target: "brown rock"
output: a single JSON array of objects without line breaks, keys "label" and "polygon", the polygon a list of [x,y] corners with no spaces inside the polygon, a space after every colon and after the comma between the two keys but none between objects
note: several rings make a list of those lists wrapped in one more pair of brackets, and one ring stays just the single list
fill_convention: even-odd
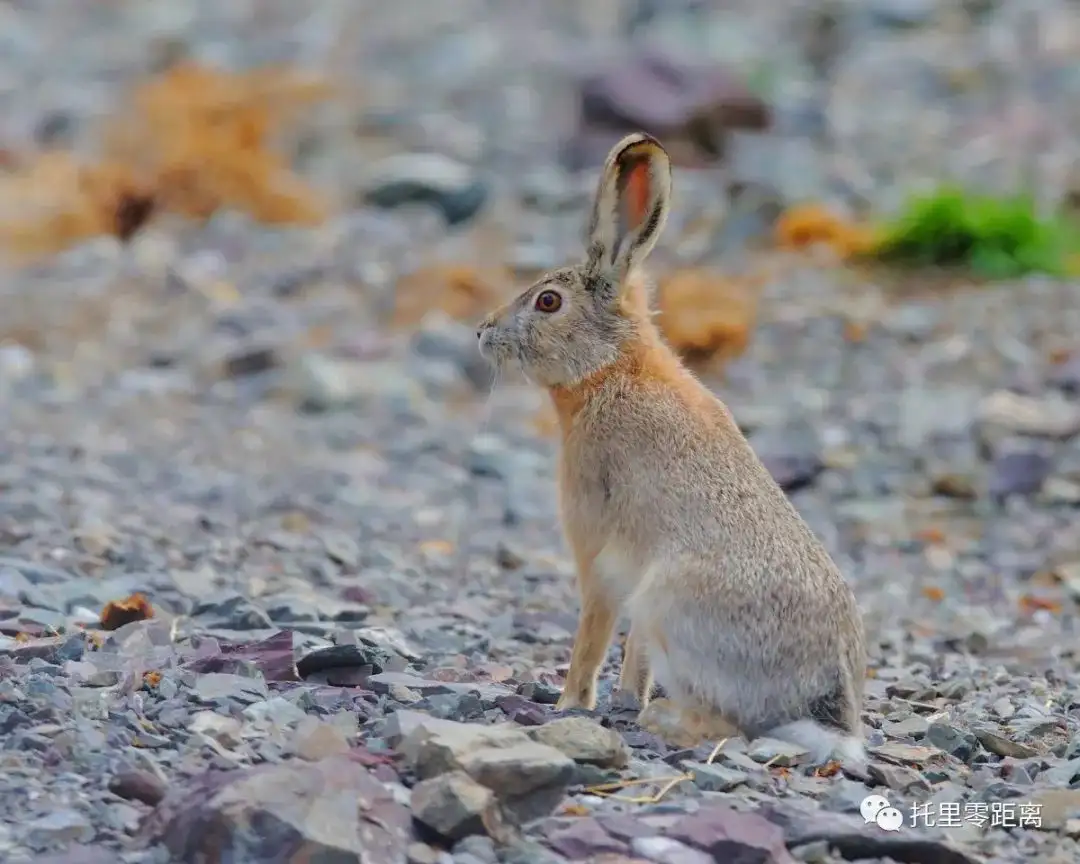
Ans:
[{"label": "brown rock", "polygon": [[632,131],[644,131],[661,139],[678,165],[697,166],[719,158],[724,154],[727,134],[734,130],[762,130],[772,125],[772,113],[769,106],[751,91],[733,70],[719,65],[693,65],[669,55],[655,52],[623,58],[583,81],[580,93],[581,102],[579,134],[567,155],[576,168],[600,163],[615,139]]},{"label": "brown rock", "polygon": [[166,788],[161,779],[149,772],[136,769],[119,771],[110,781],[108,787],[109,791],[118,796],[127,800],[137,800],[154,807],[165,797]]},{"label": "brown rock", "polygon": [[558,719],[529,730],[527,734],[534,740],[554,748],[579,763],[596,765],[600,767],[620,769],[627,766],[630,755],[629,748],[618,731],[604,727],[592,720],[582,717],[568,717]]},{"label": "brown rock", "polygon": [[301,721],[294,733],[292,742],[294,753],[299,757],[308,761],[316,762],[345,754],[350,751],[348,734],[341,726],[309,716]]},{"label": "brown rock", "polygon": [[232,772],[211,771],[193,779],[186,787],[169,793],[141,825],[140,834],[145,843],[163,842],[178,862],[197,864],[228,861],[258,861],[270,864],[287,864],[303,860],[331,860],[345,864],[405,864],[412,821],[408,809],[395,800],[390,790],[356,762],[341,757],[314,763],[285,763]]}]

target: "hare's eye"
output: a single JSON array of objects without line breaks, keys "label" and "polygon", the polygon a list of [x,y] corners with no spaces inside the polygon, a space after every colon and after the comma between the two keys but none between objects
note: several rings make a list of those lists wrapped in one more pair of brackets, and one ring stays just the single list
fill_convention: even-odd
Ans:
[{"label": "hare's eye", "polygon": [[552,290],[545,290],[537,295],[535,303],[535,308],[540,311],[547,313],[552,313],[556,311],[561,307],[562,301],[560,294]]}]

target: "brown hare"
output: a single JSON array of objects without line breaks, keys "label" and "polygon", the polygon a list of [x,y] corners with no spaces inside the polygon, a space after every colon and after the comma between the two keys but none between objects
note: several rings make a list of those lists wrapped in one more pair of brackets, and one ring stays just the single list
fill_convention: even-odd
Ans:
[{"label": "brown hare", "polygon": [[586,254],[581,264],[551,272],[482,322],[478,332],[481,353],[494,365],[518,363],[530,381],[548,390],[561,423],[560,508],[565,533],[576,560],[581,601],[580,619],[560,708],[594,708],[597,676],[621,612],[629,614],[630,626],[619,684],[647,704],[654,676],[695,728],[720,720],[736,725],[748,738],[767,735],[806,747],[815,761],[864,762],[860,716],[865,676],[864,632],[855,598],[833,561],[750,447],[727,409],[677,358],[652,322],[649,287],[640,268],[664,228],[672,190],[670,160],[658,140],[636,133],[617,143],[606,161],[588,226]]}]

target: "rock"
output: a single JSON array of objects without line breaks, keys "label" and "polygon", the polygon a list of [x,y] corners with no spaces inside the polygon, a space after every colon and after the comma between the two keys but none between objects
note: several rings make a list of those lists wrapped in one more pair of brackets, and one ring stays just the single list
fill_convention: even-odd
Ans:
[{"label": "rock", "polygon": [[356,638],[363,644],[384,651],[388,661],[385,665],[389,666],[392,658],[399,657],[411,663],[416,663],[422,660],[421,654],[412,646],[401,632],[394,628],[374,626],[366,626],[355,631]]},{"label": "rock", "polygon": [[626,844],[610,836],[596,819],[589,818],[578,818],[568,827],[551,833],[548,838],[549,845],[556,851],[574,861],[594,860],[594,856],[622,854],[628,851]]},{"label": "rock", "polygon": [[205,703],[225,703],[232,701],[248,704],[264,700],[269,696],[266,682],[261,679],[223,673],[208,673],[199,676],[192,690],[193,695],[199,700]]},{"label": "rock", "polygon": [[471,856],[471,860],[479,861],[483,864],[497,864],[498,856],[494,841],[489,837],[478,835],[473,835],[455,843],[453,849],[455,856]]},{"label": "rock", "polygon": [[874,22],[880,26],[900,28],[918,27],[931,23],[941,7],[939,0],[874,0],[869,5],[869,12]]},{"label": "rock", "polygon": [[33,819],[25,824],[25,843],[35,850],[41,851],[60,845],[89,842],[94,836],[94,829],[91,823],[83,814],[71,809],[56,809],[46,815]]},{"label": "rock", "polygon": [[955,438],[967,435],[971,425],[972,417],[978,406],[978,395],[972,388],[958,385],[933,387],[920,385],[906,387],[899,395],[899,423],[898,434],[899,442],[905,449],[924,451],[928,443],[935,440]]},{"label": "rock", "polygon": [[309,761],[316,762],[345,754],[351,750],[347,733],[340,725],[324,721],[314,717],[309,716],[300,722],[293,734],[292,743],[293,752],[300,758]]},{"label": "rock", "polygon": [[193,732],[209,736],[227,748],[234,748],[240,743],[242,727],[241,723],[233,717],[227,716],[211,711],[200,711],[193,715],[189,724],[189,729]]},{"label": "rock", "polygon": [[581,85],[580,124],[576,138],[564,154],[571,168],[577,169],[600,164],[614,140],[631,131],[643,131],[662,139],[677,165],[697,166],[724,155],[728,133],[734,130],[762,130],[772,123],[771,108],[750,90],[733,70],[718,65],[696,66],[670,54],[655,52],[625,56],[584,79]]},{"label": "rock", "polygon": [[1080,504],[1080,482],[1064,477],[1051,476],[1046,478],[1040,491],[1040,496],[1042,500],[1050,504],[1056,504],[1075,505]]},{"label": "rock", "polygon": [[971,475],[944,468],[939,468],[929,472],[932,493],[939,495],[960,500],[974,500],[977,496],[976,479]]},{"label": "rock", "polygon": [[234,351],[226,356],[222,363],[222,378],[238,378],[251,376],[266,372],[280,365],[280,361],[276,351],[272,346],[251,346]]},{"label": "rock", "polygon": [[1055,365],[1051,370],[1048,376],[1048,383],[1053,386],[1072,396],[1080,395],[1080,351],[1074,351],[1060,363]]},{"label": "rock", "polygon": [[1020,395],[1010,391],[1000,390],[984,398],[978,406],[977,415],[979,422],[984,426],[999,429],[1011,434],[1058,439],[1071,438],[1080,432],[1080,405],[1066,401],[1058,396],[1033,397]]},{"label": "rock", "polygon": [[118,772],[111,780],[108,785],[109,791],[126,800],[136,800],[151,806],[156,806],[164,797],[166,793],[166,784],[161,778],[149,772],[136,769],[129,769]]},{"label": "rock", "polygon": [[593,721],[583,717],[566,717],[553,720],[541,726],[529,729],[527,733],[533,740],[554,748],[579,763],[590,764],[605,768],[621,769],[627,766],[631,752],[617,730],[605,728]]},{"label": "rock", "polygon": [[353,537],[343,532],[333,531],[325,531],[321,536],[327,554],[333,561],[346,567],[353,568],[360,563],[360,546]]},{"label": "rock", "polygon": [[228,672],[242,669],[250,672],[257,670],[267,682],[293,682],[299,680],[294,659],[293,634],[284,629],[261,641],[219,644],[212,639],[201,645],[196,657],[184,663],[185,668],[201,673]]},{"label": "rock", "polygon": [[901,792],[906,792],[914,788],[928,789],[929,785],[925,779],[919,772],[908,767],[878,763],[871,763],[868,767],[868,774],[876,783]]},{"label": "rock", "polygon": [[682,763],[683,769],[692,774],[695,785],[704,791],[717,792],[728,792],[749,780],[750,775],[745,772],[733,769],[717,764],[687,761]]},{"label": "rock", "polygon": [[778,767],[790,767],[796,764],[806,756],[808,750],[795,744],[770,738],[759,738],[752,742],[746,754],[757,763],[766,763]]},{"label": "rock", "polygon": [[925,738],[926,743],[938,748],[944,752],[966,763],[970,761],[978,749],[978,742],[974,735],[962,730],[942,721],[937,721],[929,725]]},{"label": "rock", "polygon": [[[923,746],[908,744],[900,742],[887,742],[868,748],[874,756],[899,764],[923,764],[931,761],[941,756],[941,752],[936,746]],[[929,744],[929,734],[927,740]]]},{"label": "rock", "polygon": [[306,715],[303,709],[283,697],[275,696],[263,702],[257,702],[246,707],[243,711],[243,716],[248,720],[254,723],[260,723],[280,727],[290,726],[301,721]]},{"label": "rock", "polygon": [[531,740],[523,732],[511,727],[434,721],[421,723],[407,735],[398,748],[405,756],[406,764],[423,780],[454,770],[462,770],[473,779],[495,792],[500,803],[513,821],[523,822],[549,814],[557,805],[574,775],[574,762],[557,749]]},{"label": "rock", "polygon": [[362,644],[353,645],[343,644],[318,649],[301,658],[297,663],[297,671],[301,678],[308,679],[320,672],[343,669],[357,669],[367,676],[382,672],[388,662],[388,652]]},{"label": "rock", "polygon": [[1020,759],[1030,758],[1036,755],[1038,751],[1026,744],[1014,741],[990,729],[978,729],[974,734],[983,746],[990,752],[1003,757],[1010,757]]},{"label": "rock", "polygon": [[489,192],[487,184],[476,176],[466,167],[446,156],[436,153],[399,153],[376,163],[362,185],[362,194],[365,201],[378,207],[391,208],[417,203],[431,206],[438,210],[448,224],[454,226],[469,220],[478,213],[487,200]]},{"label": "rock", "polygon": [[899,738],[912,738],[916,740],[924,738],[930,725],[926,718],[916,714],[895,722],[885,721],[882,725],[882,729],[888,737]]},{"label": "rock", "polygon": [[890,859],[917,862],[921,864],[978,864],[978,859],[953,844],[948,837],[949,828],[922,829],[916,836],[909,832],[885,832],[873,823],[867,823],[861,815],[854,816],[824,811],[801,802],[779,802],[765,804],[759,813],[782,830],[785,841],[790,849],[823,842],[845,861]]},{"label": "rock", "polygon": [[411,801],[413,818],[437,833],[443,838],[452,842],[477,834],[489,834],[498,838],[504,830],[495,795],[491,790],[477,783],[462,771],[452,771],[420,782],[413,787]]},{"label": "rock", "polygon": [[752,861],[764,864],[795,864],[784,844],[784,832],[757,813],[740,812],[723,805],[713,805],[701,808],[695,813],[683,817],[667,830],[666,836],[710,855],[717,861]]},{"label": "rock", "polygon": [[433,309],[424,316],[410,343],[412,350],[421,360],[420,374],[423,374],[423,367],[431,365],[430,361],[446,361],[477,389],[483,392],[489,390],[494,380],[494,371],[477,349],[474,322],[457,321],[441,309]]},{"label": "rock", "polygon": [[542,706],[528,700],[524,697],[517,694],[513,694],[496,699],[497,705],[511,721],[522,726],[540,726],[547,720],[547,713]]},{"label": "rock", "polygon": [[232,630],[253,630],[270,629],[273,625],[266,612],[241,595],[235,593],[197,601],[192,610],[192,616],[210,619],[214,628]]},{"label": "rock", "polygon": [[411,817],[406,807],[396,801],[391,791],[356,762],[339,758],[313,763],[284,763],[228,772],[212,771],[194,778],[187,786],[172,792],[145,819],[139,833],[145,842],[163,842],[177,861],[195,864],[205,861],[272,861],[329,860],[359,864],[403,864],[410,837]]},{"label": "rock", "polygon": [[706,853],[692,848],[676,840],[666,837],[640,837],[632,839],[629,850],[634,854],[657,864],[713,864],[717,859]]},{"label": "rock", "polygon": [[403,376],[400,368],[395,364],[352,360],[308,352],[300,356],[290,368],[289,388],[301,410],[319,413],[383,403],[393,405],[398,411],[407,412],[421,394],[417,384]]},{"label": "rock", "polygon": [[750,443],[776,482],[787,492],[796,491],[812,484],[824,468],[814,431],[808,424],[800,424],[787,429],[767,428],[754,435]]},{"label": "rock", "polygon": [[116,864],[117,858],[116,852],[110,849],[98,846],[89,846],[80,843],[67,846],[61,851],[55,853],[40,855],[34,858],[34,864]]},{"label": "rock", "polygon": [[1052,462],[1049,454],[1035,449],[1022,449],[998,454],[991,463],[988,492],[991,497],[1001,499],[1013,495],[1031,496],[1039,492],[1050,473]]},{"label": "rock", "polygon": [[415,842],[410,844],[406,851],[407,864],[450,864],[453,860],[449,853],[429,844],[419,842]]}]

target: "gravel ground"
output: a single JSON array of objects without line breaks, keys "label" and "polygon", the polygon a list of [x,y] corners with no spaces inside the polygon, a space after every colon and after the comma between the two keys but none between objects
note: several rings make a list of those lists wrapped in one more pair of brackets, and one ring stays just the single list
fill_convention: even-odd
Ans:
[{"label": "gravel ground", "polygon": [[[1080,285],[1045,281],[924,289],[744,247],[739,215],[722,193],[726,179],[768,181],[774,197],[884,206],[932,175],[1004,185],[1029,176],[1047,198],[1061,197],[1080,126],[1080,29],[1073,5],[885,0],[813,7],[836,24],[810,46],[805,4],[583,3],[369,4],[293,3],[195,3],[3,4],[0,8],[0,143],[17,150],[61,121],[72,147],[90,147],[92,123],[171,40],[201,59],[235,67],[281,59],[334,73],[351,86],[309,129],[304,172],[345,196],[344,212],[315,230],[270,229],[229,213],[197,226],[164,219],[126,245],[97,239],[35,267],[7,267],[0,291],[0,857],[15,862],[361,862],[373,864],[804,862],[1072,862],[1080,858],[1080,684],[1075,646],[1080,579]],[[807,768],[798,750],[771,740],[683,746],[660,699],[643,719],[611,686],[620,650],[613,646],[596,713],[554,711],[577,617],[572,568],[554,519],[553,439],[543,431],[541,395],[512,379],[493,387],[470,324],[434,310],[408,328],[388,325],[400,278],[421,265],[535,271],[573,252],[593,174],[561,168],[559,144],[574,132],[572,70],[644,49],[664,44],[768,74],[776,126],[714,171],[677,173],[674,224],[659,256],[663,267],[716,265],[767,272],[751,349],[710,380],[855,587],[867,620],[872,666],[865,712],[872,762],[869,778]],[[379,178],[367,169],[393,151],[440,153],[430,203],[393,209],[360,203]],[[102,609],[139,592],[155,616],[103,630]],[[859,811],[871,793],[901,810],[904,827],[888,833]],[[479,196],[484,207],[449,230],[437,214]],[[1022,12],[1039,5],[1042,24],[1030,51]]]}]

